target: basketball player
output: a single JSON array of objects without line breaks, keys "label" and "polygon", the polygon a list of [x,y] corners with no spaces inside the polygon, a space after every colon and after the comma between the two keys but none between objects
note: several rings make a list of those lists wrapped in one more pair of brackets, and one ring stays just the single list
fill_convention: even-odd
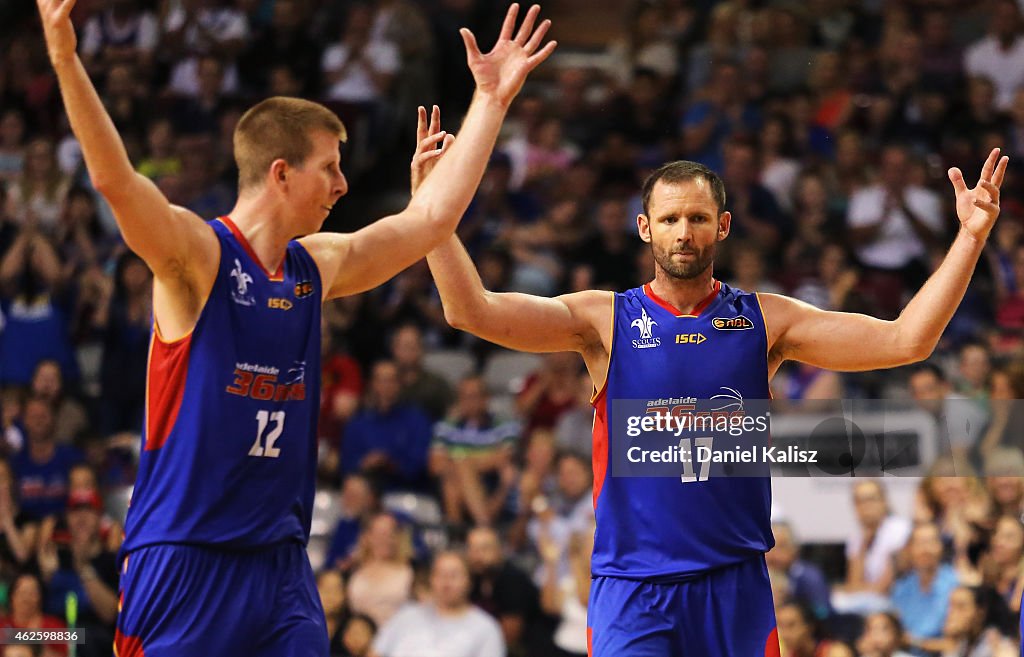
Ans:
[{"label": "basketball player", "polygon": [[[825,311],[781,295],[748,293],[725,285],[712,276],[717,245],[729,235],[731,221],[722,181],[714,172],[695,162],[668,163],[650,175],[643,187],[643,213],[636,218],[640,237],[652,246],[656,267],[651,283],[622,293],[583,291],[551,299],[516,293],[493,293],[485,289],[465,249],[455,236],[427,256],[449,321],[454,326],[511,349],[534,352],[579,351],[596,388],[593,447],[594,503],[597,520],[588,621],[592,657],[716,656],[743,657],[780,654],[770,587],[764,555],[773,545],[770,523],[770,481],[766,476],[682,482],[682,478],[609,477],[609,412],[613,400],[688,397],[707,400],[727,387],[745,399],[769,399],[769,381],[783,361],[792,360],[846,372],[887,368],[922,360],[931,353],[964,294],[978,258],[999,213],[999,191],[1008,161],[996,148],[986,159],[978,186],[969,190],[959,169],[949,170],[961,229],[942,264],[894,322],[863,315]],[[696,334],[706,339],[678,341],[673,336]]]},{"label": "basketball player", "polygon": [[[134,171],[114,127],[77,56],[75,32],[68,17],[75,0],[38,0],[49,54],[59,80],[67,112],[95,186],[111,204],[125,241],[154,272],[154,324],[147,385],[147,406],[139,473],[126,525],[116,649],[120,657],[220,655],[327,656],[328,646],[324,617],[304,546],[309,537],[317,454],[316,423],[319,398],[321,301],[378,286],[451,235],[478,185],[507,108],[530,71],[552,54],[554,41],[540,47],[551,22],[536,23],[540,7],[531,7],[516,33],[518,5],[511,5],[495,49],[482,55],[470,30],[461,30],[477,89],[453,152],[422,185],[405,210],[350,235],[317,233],[332,207],[348,189],[339,161],[339,140],[345,137],[344,125],[327,108],[301,99],[271,98],[253,107],[240,119],[233,138],[239,173],[239,198],[230,215],[207,223],[184,208],[170,205],[154,184]],[[428,138],[436,145],[446,137],[435,128]],[[426,132],[426,112],[419,109],[420,132]]]}]

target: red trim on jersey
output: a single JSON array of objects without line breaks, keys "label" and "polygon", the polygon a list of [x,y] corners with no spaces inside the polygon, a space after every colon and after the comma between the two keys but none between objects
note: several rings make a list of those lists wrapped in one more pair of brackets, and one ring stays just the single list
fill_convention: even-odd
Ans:
[{"label": "red trim on jersey", "polygon": [[699,302],[694,308],[691,313],[683,313],[671,304],[654,293],[649,283],[643,285],[643,289],[646,295],[653,301],[667,311],[678,317],[696,317],[712,303],[720,292],[721,282],[715,279],[712,292]]},{"label": "red trim on jersey", "polygon": [[167,343],[160,339],[158,331],[154,331],[154,335],[151,341],[147,374],[145,427],[146,433],[145,450],[155,450],[163,446],[175,424],[183,399],[187,377],[192,333],[173,343]]},{"label": "red trim on jersey", "polygon": [[140,637],[124,635],[119,628],[116,628],[113,650],[116,657],[145,657],[142,641]]},{"label": "red trim on jersey", "polygon": [[608,464],[608,438],[606,385],[594,401],[595,413],[593,427],[592,450],[593,487],[593,505],[596,511],[597,502],[607,474]]},{"label": "red trim on jersey", "polygon": [[764,653],[765,657],[781,657],[781,651],[777,628],[773,628],[766,641]]},{"label": "red trim on jersey", "polygon": [[219,218],[229,229],[250,258],[271,281],[279,281],[283,280],[284,274],[284,260],[283,258],[276,272],[272,276],[257,256],[248,241],[231,219],[227,216],[223,216]]},{"label": "red trim on jersey", "polygon": [[587,627],[587,651],[588,657],[592,657],[592,648],[593,630],[591,627]]}]

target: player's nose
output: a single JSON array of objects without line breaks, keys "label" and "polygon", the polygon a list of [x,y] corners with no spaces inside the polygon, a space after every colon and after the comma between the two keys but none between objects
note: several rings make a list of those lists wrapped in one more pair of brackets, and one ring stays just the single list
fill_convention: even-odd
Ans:
[{"label": "player's nose", "polygon": [[343,173],[340,173],[336,181],[335,186],[334,192],[339,198],[347,193],[349,189],[347,179]]}]

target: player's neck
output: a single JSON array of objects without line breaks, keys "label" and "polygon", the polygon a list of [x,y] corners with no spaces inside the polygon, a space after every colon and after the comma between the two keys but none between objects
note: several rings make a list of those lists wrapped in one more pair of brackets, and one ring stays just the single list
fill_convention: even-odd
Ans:
[{"label": "player's neck", "polygon": [[288,243],[295,235],[291,233],[288,227],[289,222],[282,219],[275,202],[268,194],[257,194],[239,197],[234,208],[228,216],[245,238],[253,252],[259,259],[264,268],[269,272],[277,271],[278,267],[284,258]]},{"label": "player's neck", "polygon": [[654,280],[650,284],[650,288],[658,297],[672,305],[676,309],[685,314],[689,313],[713,292],[715,284],[712,267],[708,267],[703,273],[693,279],[680,279],[671,276],[659,268],[656,269]]}]

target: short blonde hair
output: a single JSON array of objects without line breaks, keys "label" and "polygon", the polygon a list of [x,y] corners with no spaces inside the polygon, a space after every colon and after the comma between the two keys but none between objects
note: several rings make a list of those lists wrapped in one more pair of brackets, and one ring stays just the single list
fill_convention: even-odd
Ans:
[{"label": "short blonde hair", "polygon": [[268,169],[275,160],[282,159],[294,167],[302,165],[312,152],[311,134],[318,130],[337,136],[340,141],[347,140],[347,132],[343,123],[333,111],[318,103],[298,98],[284,97],[271,97],[257,104],[245,112],[238,122],[233,135],[234,155],[239,172],[239,192],[261,185]]}]

